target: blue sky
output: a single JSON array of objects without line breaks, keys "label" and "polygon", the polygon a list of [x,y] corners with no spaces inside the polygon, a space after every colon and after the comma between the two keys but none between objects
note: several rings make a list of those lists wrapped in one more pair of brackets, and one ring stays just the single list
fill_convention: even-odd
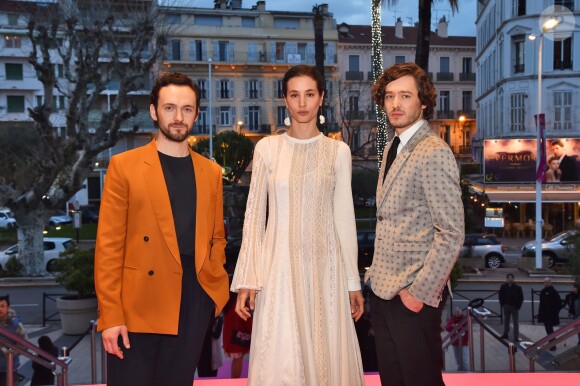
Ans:
[{"label": "blue sky", "polygon": [[[312,10],[313,5],[325,3],[329,5],[329,12],[333,13],[338,24],[342,23],[370,25],[370,8],[371,0],[266,0],[266,10],[278,10],[308,12]],[[475,36],[475,25],[477,0],[461,0],[458,13],[452,15],[447,0],[435,1],[432,11],[432,30],[434,30],[437,20],[445,15],[449,21],[449,34],[457,36]],[[418,20],[418,0],[397,0],[397,6],[390,9],[385,6],[382,11],[382,25],[394,25],[396,18],[400,16],[405,26],[410,25]],[[214,4],[213,0],[188,0],[184,1],[193,7],[212,8]],[[250,8],[255,5],[257,0],[243,0],[242,8]],[[177,3],[181,0],[163,0],[170,3]]]}]

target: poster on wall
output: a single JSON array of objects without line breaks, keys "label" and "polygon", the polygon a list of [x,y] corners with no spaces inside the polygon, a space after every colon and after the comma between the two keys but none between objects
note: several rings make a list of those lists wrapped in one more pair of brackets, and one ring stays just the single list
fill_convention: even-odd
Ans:
[{"label": "poster on wall", "polygon": [[[497,139],[497,140],[484,140],[484,156],[485,180],[489,183],[508,183],[519,182],[534,183],[536,176],[536,139]],[[563,182],[576,183],[580,182],[580,138],[548,138],[546,142],[546,171],[543,183],[556,184]]]}]

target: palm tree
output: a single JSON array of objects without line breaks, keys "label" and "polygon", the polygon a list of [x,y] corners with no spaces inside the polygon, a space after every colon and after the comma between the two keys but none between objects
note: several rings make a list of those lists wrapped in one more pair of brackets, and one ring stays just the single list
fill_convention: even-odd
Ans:
[{"label": "palm tree", "polygon": [[[418,20],[419,19],[418,25],[416,50],[415,63],[419,66],[426,72],[428,72],[428,66],[430,46],[431,20],[431,10],[435,0],[419,0]],[[448,0],[450,6],[453,14],[458,10],[459,0]],[[390,5],[393,5],[398,1],[394,0],[389,0]]]}]

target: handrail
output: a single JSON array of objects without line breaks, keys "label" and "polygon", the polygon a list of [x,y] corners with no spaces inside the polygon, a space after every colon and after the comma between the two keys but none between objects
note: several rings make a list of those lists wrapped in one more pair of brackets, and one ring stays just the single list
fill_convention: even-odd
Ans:
[{"label": "handrail", "polygon": [[555,346],[559,343],[568,339],[568,338],[580,333],[580,319],[577,320],[559,329],[553,333],[543,338],[537,342],[529,346],[523,350],[524,355],[529,358],[530,372],[535,372],[535,361],[540,357],[541,353]]},{"label": "handrail", "polygon": [[[10,331],[3,327],[0,327],[0,345],[8,348],[7,369],[13,369],[14,354],[22,355],[35,362],[51,370],[57,376],[57,386],[68,386],[68,366],[72,359],[65,354],[65,356],[57,358]],[[13,371],[6,371],[6,386],[14,386]]]},{"label": "handrail", "polygon": [[[506,343],[500,336],[481,319],[481,313],[475,308],[468,307],[469,341],[469,351],[470,367],[471,371],[474,371],[474,358],[473,325],[473,321],[477,322],[480,326],[480,356],[481,372],[485,372],[485,361],[484,334],[486,331],[494,338],[502,344],[507,347],[508,351],[510,368],[510,372],[516,372],[515,356],[516,346],[513,342]],[[483,315],[487,315],[491,311],[485,309],[486,313]]]}]

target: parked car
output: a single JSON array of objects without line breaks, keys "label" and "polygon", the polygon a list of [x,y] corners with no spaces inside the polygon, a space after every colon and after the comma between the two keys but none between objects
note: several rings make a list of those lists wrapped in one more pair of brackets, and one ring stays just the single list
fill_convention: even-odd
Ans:
[{"label": "parked car", "polygon": [[7,229],[13,229],[17,227],[17,224],[15,219],[12,213],[9,209],[3,208],[1,209],[0,210],[0,228]]},{"label": "parked car", "polygon": [[488,268],[498,268],[505,262],[504,249],[502,245],[493,234],[469,234],[465,236],[464,243],[460,251],[460,258],[483,258],[485,262],[485,266]]},{"label": "parked car", "polygon": [[[43,238],[44,254],[44,267],[47,272],[53,272],[53,262],[60,257],[60,253],[68,249],[76,246],[75,242],[70,238],[58,238],[47,237]],[[18,259],[19,245],[17,244],[10,247],[4,251],[0,252],[0,270],[4,269],[7,262],[13,255]]]},{"label": "parked car", "polygon": [[[568,263],[571,256],[574,252],[574,244],[573,239],[579,232],[575,230],[569,230],[557,234],[550,239],[542,241],[542,256],[546,256],[548,260],[548,267],[551,268],[555,265]],[[531,257],[535,256],[536,245],[536,241],[530,241],[522,246],[522,256],[527,257]]]},{"label": "parked car", "polygon": [[82,223],[97,223],[99,218],[99,209],[97,206],[93,205],[82,205],[84,206],[80,206],[79,211],[80,209],[81,215]]},{"label": "parked car", "polygon": [[73,220],[72,221],[72,217],[71,217],[62,211],[56,211],[54,215],[49,218],[48,224],[51,226],[55,227],[67,224],[71,224]]},{"label": "parked car", "polygon": [[358,250],[358,267],[360,272],[365,272],[372,264],[374,253],[375,234],[375,230],[360,230],[357,232]]}]

